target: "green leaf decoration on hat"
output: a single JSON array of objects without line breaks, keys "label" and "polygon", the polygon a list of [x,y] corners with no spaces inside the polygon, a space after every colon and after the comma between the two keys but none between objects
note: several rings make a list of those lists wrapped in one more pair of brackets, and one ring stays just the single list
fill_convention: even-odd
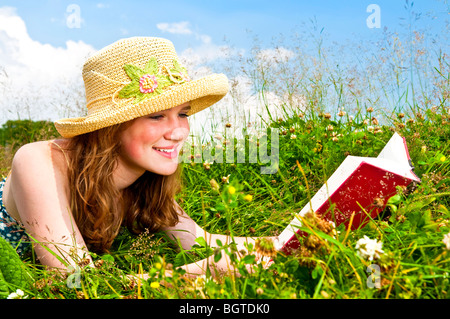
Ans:
[{"label": "green leaf decoration on hat", "polygon": [[136,66],[129,64],[124,64],[124,69],[125,71],[132,81],[120,90],[118,96],[120,98],[135,98],[133,103],[136,104],[154,96],[161,94],[166,87],[172,84],[172,82],[168,76],[159,73],[159,67],[156,58],[152,57],[143,70]]},{"label": "green leaf decoration on hat", "polygon": [[172,81],[176,83],[180,83],[189,82],[190,80],[186,69],[176,60],[174,60],[173,63],[173,68],[169,70],[169,77]]}]

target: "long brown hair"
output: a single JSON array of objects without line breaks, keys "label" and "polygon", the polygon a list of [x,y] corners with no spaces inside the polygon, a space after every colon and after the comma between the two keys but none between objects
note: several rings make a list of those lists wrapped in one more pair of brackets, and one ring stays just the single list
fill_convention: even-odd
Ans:
[{"label": "long brown hair", "polygon": [[131,122],[127,122],[84,134],[68,139],[66,149],[69,153],[68,160],[68,179],[70,191],[71,209],[75,221],[89,249],[96,252],[106,252],[111,246],[121,227],[125,226],[132,232],[137,234],[148,228],[152,233],[164,226],[174,226],[178,221],[178,211],[175,205],[175,196],[180,190],[180,165],[174,174],[167,176],[163,176],[147,171],[134,183],[121,192],[114,186],[113,173],[117,166],[119,153],[121,148],[120,139],[120,134]]}]

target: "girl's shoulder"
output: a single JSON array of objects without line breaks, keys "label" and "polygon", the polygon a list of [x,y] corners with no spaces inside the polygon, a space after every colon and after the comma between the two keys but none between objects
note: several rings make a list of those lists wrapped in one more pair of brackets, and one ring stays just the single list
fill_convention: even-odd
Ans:
[{"label": "girl's shoulder", "polygon": [[58,203],[63,199],[68,197],[67,186],[67,172],[63,152],[59,148],[54,145],[55,141],[41,141],[23,145],[16,152],[12,161],[11,171],[6,181],[3,193],[3,198],[6,209],[16,220],[22,221],[24,217],[19,214],[18,203],[21,202],[23,207],[25,201],[38,203],[47,210],[52,208],[51,203],[44,203],[46,198],[51,200],[59,197],[59,201],[52,201]]},{"label": "girl's shoulder", "polygon": [[17,151],[14,156],[12,164],[12,169],[19,169],[25,173],[31,173],[34,171],[38,171],[42,173],[49,170],[56,170],[63,173],[67,167],[67,162],[66,153],[63,148],[62,142],[57,140],[49,140],[47,141],[40,141],[22,145]]}]

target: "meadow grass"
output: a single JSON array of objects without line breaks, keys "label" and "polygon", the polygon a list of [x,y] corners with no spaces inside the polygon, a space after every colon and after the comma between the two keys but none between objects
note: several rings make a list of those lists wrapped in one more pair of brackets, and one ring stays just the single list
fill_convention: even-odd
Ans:
[{"label": "meadow grass", "polygon": [[[118,236],[110,253],[94,257],[96,267],[80,267],[72,277],[42,268],[31,255],[24,262],[34,281],[25,294],[30,298],[448,298],[450,254],[443,241],[445,235],[450,232],[450,219],[449,139],[450,135],[448,110],[436,108],[427,112],[418,118],[409,118],[397,115],[392,125],[373,125],[372,109],[356,119],[340,113],[335,121],[326,113],[317,115],[301,112],[291,117],[274,121],[269,126],[280,130],[279,153],[279,171],[275,174],[260,175],[260,163],[215,163],[208,165],[201,163],[183,163],[183,182],[185,187],[177,199],[188,214],[209,232],[243,236],[271,236],[279,234],[293,217],[339,165],[347,155],[376,156],[395,130],[406,137],[416,174],[423,180],[411,194],[399,193],[382,214],[363,228],[348,232],[343,226],[338,228],[335,238],[314,227],[304,229],[319,240],[320,247],[309,254],[275,255],[273,264],[266,268],[255,260],[256,251],[261,251],[261,245],[248,247],[250,254],[243,256],[230,245],[211,250],[205,241],[198,240],[198,245],[189,251],[180,251],[160,233],[135,236],[124,230]],[[224,254],[229,254],[235,270],[222,276],[189,278],[177,266],[212,255],[218,260]],[[372,261],[360,256],[355,243],[365,235],[382,243],[383,255]],[[380,288],[369,288],[367,281],[372,274],[366,270],[371,263],[380,267]],[[126,274],[148,273],[152,277],[145,282],[126,279]],[[174,272],[171,277],[165,276],[165,268]],[[298,169],[297,160],[303,169],[303,173]],[[67,283],[79,280],[76,286]],[[250,264],[253,271],[247,271]]]}]

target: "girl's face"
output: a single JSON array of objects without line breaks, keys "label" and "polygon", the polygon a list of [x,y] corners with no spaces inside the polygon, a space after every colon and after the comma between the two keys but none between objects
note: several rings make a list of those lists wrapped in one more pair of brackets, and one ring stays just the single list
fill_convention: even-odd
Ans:
[{"label": "girl's face", "polygon": [[148,171],[162,175],[171,175],[176,171],[178,164],[178,153],[189,133],[188,112],[190,107],[188,102],[179,106],[135,119],[123,132],[121,136],[122,149],[119,158],[120,164],[130,173],[139,176]]}]

